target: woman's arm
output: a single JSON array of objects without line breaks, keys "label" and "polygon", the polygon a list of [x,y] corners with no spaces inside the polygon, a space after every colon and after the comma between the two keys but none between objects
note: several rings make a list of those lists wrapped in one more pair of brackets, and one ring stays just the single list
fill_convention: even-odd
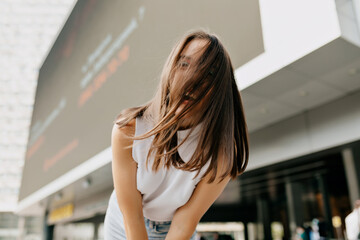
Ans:
[{"label": "woman's arm", "polygon": [[223,181],[219,182],[220,175],[219,170],[215,180],[213,183],[208,183],[211,174],[209,174],[199,182],[192,195],[188,202],[176,211],[171,224],[170,229],[166,237],[166,240],[189,240],[201,218],[209,208],[222,192],[229,181],[231,176],[226,177]]},{"label": "woman's arm", "polygon": [[126,136],[133,136],[135,131],[135,119],[126,126],[119,129],[115,123],[112,130],[111,143],[113,156],[112,167],[113,178],[114,186],[118,203],[124,218],[126,234],[128,240],[147,240],[147,234],[144,221],[142,205],[142,197],[136,186],[136,179],[137,167],[136,163],[132,157],[132,148],[124,148],[132,145],[132,140]]}]

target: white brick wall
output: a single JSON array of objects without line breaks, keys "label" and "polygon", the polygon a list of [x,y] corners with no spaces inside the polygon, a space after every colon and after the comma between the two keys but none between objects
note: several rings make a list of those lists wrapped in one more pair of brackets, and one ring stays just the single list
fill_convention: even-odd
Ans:
[{"label": "white brick wall", "polygon": [[38,71],[42,62],[58,34],[76,1],[77,0],[0,0],[0,7],[0,124],[0,212],[5,211],[14,210],[17,202],[18,192],[20,186],[21,174],[25,153],[37,82]]}]

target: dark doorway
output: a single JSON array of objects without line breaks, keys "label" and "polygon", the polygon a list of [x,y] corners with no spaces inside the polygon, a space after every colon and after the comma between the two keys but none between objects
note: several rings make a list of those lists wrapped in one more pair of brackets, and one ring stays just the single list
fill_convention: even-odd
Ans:
[{"label": "dark doorway", "polygon": [[[214,205],[201,221],[239,221],[245,224],[245,239],[291,239],[297,227],[313,231],[321,236],[333,238],[343,238],[344,220],[351,208],[343,163],[340,152],[324,152],[260,168],[246,172],[238,178],[240,195],[239,201],[233,204]],[[333,228],[332,221],[334,217],[341,219],[341,227]]]}]

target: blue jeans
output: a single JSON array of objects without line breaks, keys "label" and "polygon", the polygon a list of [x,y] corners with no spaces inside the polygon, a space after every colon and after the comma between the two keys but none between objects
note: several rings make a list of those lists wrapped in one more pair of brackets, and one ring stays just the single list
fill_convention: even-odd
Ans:
[{"label": "blue jeans", "polygon": [[[149,240],[163,240],[165,239],[170,227],[171,223],[171,221],[161,222],[152,221],[146,218],[144,218],[145,222],[145,226],[147,231],[148,237]],[[195,240],[196,234],[196,230],[191,237],[190,240]]]}]

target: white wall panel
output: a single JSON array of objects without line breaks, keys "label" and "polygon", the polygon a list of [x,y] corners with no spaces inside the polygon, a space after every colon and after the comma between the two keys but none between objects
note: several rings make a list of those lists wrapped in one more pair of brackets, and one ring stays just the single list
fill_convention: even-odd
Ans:
[{"label": "white wall panel", "polygon": [[298,115],[289,119],[250,134],[250,157],[248,170],[272,164],[278,162],[287,160],[291,158],[303,155],[305,153],[309,153],[311,146],[309,139],[308,132],[304,115]]},{"label": "white wall panel", "polygon": [[259,0],[265,52],[244,65],[236,69],[236,77],[238,81],[239,88],[242,90],[298,59],[317,49],[329,42],[341,36],[341,32],[336,8],[335,1],[331,0],[294,0],[290,1],[286,0]]},{"label": "white wall panel", "polygon": [[248,170],[288,160],[292,158],[298,157],[355,141],[360,140],[360,92],[347,96],[338,100],[288,119],[277,123],[273,125],[250,134],[251,149],[250,150],[250,160]]},{"label": "white wall panel", "polygon": [[360,139],[360,93],[356,93],[321,107],[310,112],[309,117],[310,129],[309,133],[311,138],[313,151],[316,151],[340,145]]}]

